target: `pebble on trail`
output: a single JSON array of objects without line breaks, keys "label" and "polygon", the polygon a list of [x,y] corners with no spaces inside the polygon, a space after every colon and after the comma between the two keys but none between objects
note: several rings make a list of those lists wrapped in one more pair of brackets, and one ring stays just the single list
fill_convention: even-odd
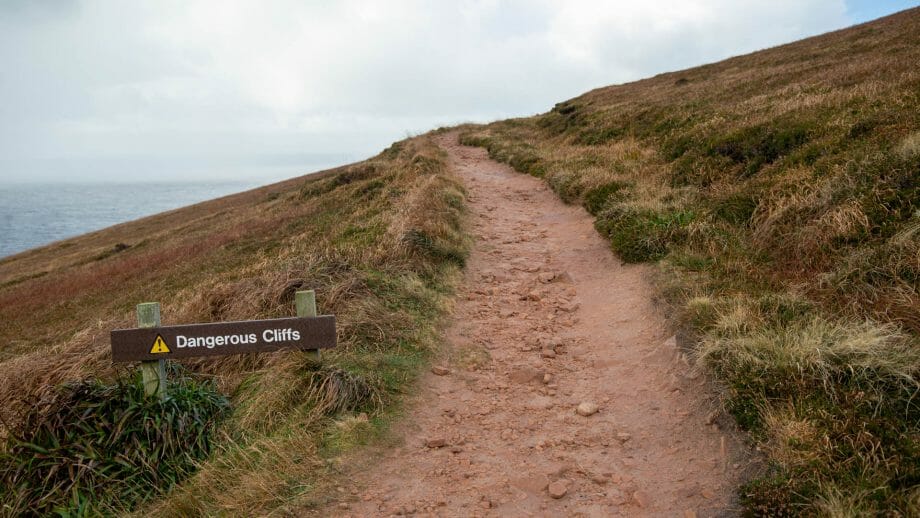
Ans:
[{"label": "pebble on trail", "polygon": [[568,485],[567,481],[561,480],[557,480],[557,481],[550,483],[547,489],[550,496],[555,499],[559,499],[563,497],[567,494],[568,489]]},{"label": "pebble on trail", "polygon": [[576,409],[576,411],[579,415],[587,417],[592,415],[598,412],[598,407],[596,404],[589,402],[581,402]]},{"label": "pebble on trail", "polygon": [[447,439],[438,437],[440,438],[435,438],[427,439],[425,445],[429,448],[439,448],[443,447],[447,445]]}]

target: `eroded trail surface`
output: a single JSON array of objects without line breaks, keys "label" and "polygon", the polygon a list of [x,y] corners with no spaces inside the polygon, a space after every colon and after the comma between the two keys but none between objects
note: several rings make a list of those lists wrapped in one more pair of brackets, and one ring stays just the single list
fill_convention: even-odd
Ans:
[{"label": "eroded trail surface", "polygon": [[592,227],[592,219],[581,207],[566,206],[538,179],[525,176],[489,159],[483,150],[459,145],[454,134],[440,139],[469,190],[475,243],[449,332],[450,346],[438,366],[422,380],[420,394],[411,402],[406,420],[397,431],[406,438],[403,446],[387,452],[355,477],[356,493],[350,502],[338,503],[334,514],[358,516],[404,515],[467,516],[707,516],[733,514],[732,495],[743,467],[741,449],[731,435],[712,423],[704,381],[694,379],[655,307],[641,266],[623,266]]}]

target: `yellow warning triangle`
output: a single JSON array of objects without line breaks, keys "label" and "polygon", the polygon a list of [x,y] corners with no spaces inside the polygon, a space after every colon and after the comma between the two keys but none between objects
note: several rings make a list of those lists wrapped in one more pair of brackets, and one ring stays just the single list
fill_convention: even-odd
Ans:
[{"label": "yellow warning triangle", "polygon": [[170,353],[170,350],[161,335],[158,334],[154,342],[150,351],[151,354],[166,353]]}]

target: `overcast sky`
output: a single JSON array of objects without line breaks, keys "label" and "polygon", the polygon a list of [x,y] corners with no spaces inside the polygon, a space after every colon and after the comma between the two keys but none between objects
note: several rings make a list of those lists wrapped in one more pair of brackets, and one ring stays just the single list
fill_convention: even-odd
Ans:
[{"label": "overcast sky", "polygon": [[773,0],[537,1],[239,1],[1,0],[0,17],[0,182],[43,180],[111,180],[249,178],[274,179],[373,154],[393,141],[444,124],[531,115],[590,89],[705,63],[844,27],[918,4],[914,1]]}]

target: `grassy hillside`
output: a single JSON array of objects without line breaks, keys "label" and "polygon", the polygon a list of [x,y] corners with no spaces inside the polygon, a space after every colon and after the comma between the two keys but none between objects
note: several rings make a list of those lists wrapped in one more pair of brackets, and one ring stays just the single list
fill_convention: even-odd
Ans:
[{"label": "grassy hillside", "polygon": [[[0,418],[0,500],[3,514],[47,513],[54,509],[87,512],[138,510],[176,515],[257,514],[322,501],[325,476],[336,470],[335,459],[341,451],[382,427],[437,340],[436,326],[468,247],[461,225],[465,191],[446,169],[441,151],[425,137],[400,142],[366,162],[288,181],[128,223],[0,260]],[[168,405],[139,403],[133,368],[111,365],[107,331],[133,325],[135,303],[159,300],[164,324],[292,316],[295,290],[316,289],[320,313],[337,314],[340,344],[317,364],[306,354],[287,352],[184,361],[174,369],[173,401]],[[152,466],[138,465],[144,458],[157,459]]]},{"label": "grassy hillside", "polygon": [[584,205],[596,218],[596,226],[626,262],[657,262],[659,285],[687,336],[685,346],[726,385],[725,404],[771,460],[771,470],[741,491],[750,512],[770,516],[820,513],[841,516],[888,511],[896,515],[920,515],[920,410],[917,397],[920,356],[920,8],[871,23],[709,65],[593,91],[555,106],[546,114],[469,129],[462,138],[521,171],[544,178],[565,201]]}]

